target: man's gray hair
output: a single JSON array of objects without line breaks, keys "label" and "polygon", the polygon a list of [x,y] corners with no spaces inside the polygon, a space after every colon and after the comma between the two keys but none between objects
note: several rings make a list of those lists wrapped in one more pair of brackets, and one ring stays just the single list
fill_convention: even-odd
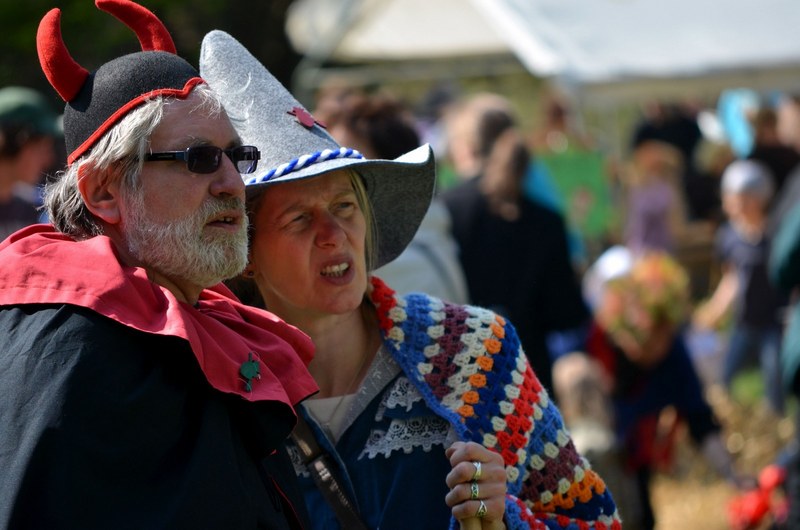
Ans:
[{"label": "man's gray hair", "polygon": [[[177,100],[173,97],[157,96],[129,113],[100,139],[88,154],[75,161],[63,171],[59,172],[54,180],[46,184],[44,190],[44,204],[50,220],[58,230],[77,239],[86,239],[103,233],[102,225],[88,209],[79,191],[78,184],[80,178],[85,178],[94,173],[106,173],[105,177],[112,182],[119,181],[122,194],[137,190],[145,154],[149,151],[149,139],[163,119],[165,106]],[[219,115],[223,110],[219,97],[205,84],[199,84],[192,91],[201,96],[201,101],[190,112],[202,112],[211,117]]]}]

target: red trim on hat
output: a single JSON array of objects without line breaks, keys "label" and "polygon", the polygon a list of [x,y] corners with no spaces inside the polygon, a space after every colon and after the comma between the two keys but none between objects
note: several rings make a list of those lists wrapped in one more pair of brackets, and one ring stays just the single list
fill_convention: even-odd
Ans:
[{"label": "red trim on hat", "polygon": [[66,102],[71,101],[79,92],[89,75],[89,72],[74,60],[69,53],[63,40],[60,25],[61,12],[57,7],[49,11],[42,19],[38,27],[36,40],[39,59],[42,68],[48,80],[59,95]]},{"label": "red trim on hat", "polygon": [[69,165],[86,153],[108,130],[119,122],[125,115],[138,106],[155,97],[160,96],[175,97],[178,99],[186,99],[190,94],[194,87],[206,81],[199,77],[193,77],[187,81],[182,89],[164,88],[151,91],[141,95],[133,99],[121,107],[107,119],[77,148],[68,156],[67,161]]},{"label": "red trim on hat", "polygon": [[144,7],[129,0],[96,0],[96,7],[112,15],[125,24],[135,32],[141,44],[143,51],[163,51],[176,54],[176,48],[172,38],[165,26],[153,13]]}]

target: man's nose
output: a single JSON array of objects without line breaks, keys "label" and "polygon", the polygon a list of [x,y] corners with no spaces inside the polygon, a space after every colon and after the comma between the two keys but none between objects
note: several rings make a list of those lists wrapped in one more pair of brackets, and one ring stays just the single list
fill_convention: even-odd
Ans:
[{"label": "man's nose", "polygon": [[215,196],[231,196],[244,198],[245,192],[245,187],[244,182],[238,170],[231,159],[227,156],[223,154],[220,166],[215,173],[211,186],[210,193]]}]

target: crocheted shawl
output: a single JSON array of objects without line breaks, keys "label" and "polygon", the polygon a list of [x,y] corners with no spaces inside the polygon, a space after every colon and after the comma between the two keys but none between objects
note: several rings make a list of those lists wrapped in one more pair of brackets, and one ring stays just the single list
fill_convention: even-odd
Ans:
[{"label": "crocheted shawl", "polygon": [[433,410],[452,424],[462,440],[478,442],[503,456],[507,476],[506,523],[509,529],[621,529],[621,524],[614,502],[603,481],[576,450],[559,412],[533,372],[512,325],[500,316],[483,308],[450,304],[420,293],[399,297],[379,279],[373,277],[370,295],[377,311],[384,344]]}]

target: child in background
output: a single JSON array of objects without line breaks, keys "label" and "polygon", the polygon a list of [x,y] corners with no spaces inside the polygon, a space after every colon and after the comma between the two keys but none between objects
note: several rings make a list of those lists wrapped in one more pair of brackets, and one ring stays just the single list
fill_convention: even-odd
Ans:
[{"label": "child in background", "polygon": [[728,221],[719,228],[716,238],[718,258],[722,268],[722,276],[711,298],[696,310],[693,319],[695,326],[707,329],[716,328],[732,310],[732,329],[728,350],[723,360],[722,383],[729,389],[736,374],[751,357],[758,356],[762,370],[768,403],[772,411],[779,415],[784,413],[784,393],[782,389],[779,356],[782,331],[781,312],[787,301],[785,294],[772,284],[768,277],[767,267],[771,243],[767,234],[768,208],[775,187],[767,167],[755,160],[739,160],[730,164],[723,173],[721,185],[723,211]]},{"label": "child in background", "polygon": [[637,147],[633,154],[630,168],[625,174],[623,186],[625,197],[626,218],[623,237],[626,246],[637,253],[649,250],[675,251],[686,230],[687,218],[686,201],[681,182],[681,173],[683,169],[680,153],[677,149],[667,143],[654,140],[648,140]]},{"label": "child in background", "polygon": [[[704,396],[701,382],[689,356],[681,331],[688,313],[689,287],[686,271],[664,252],[653,252],[637,255],[624,247],[612,247],[587,271],[584,281],[584,292],[593,311],[594,321],[584,353],[573,353],[558,359],[554,365],[554,389],[566,423],[579,450],[591,457],[593,465],[613,489],[626,530],[653,529],[656,521],[650,498],[650,483],[654,471],[670,468],[678,421],[685,421],[692,439],[715,470],[737,487],[748,488],[755,482],[735,473],[732,458],[722,442],[720,426]],[[614,444],[609,444],[604,432],[613,435]],[[607,412],[598,411],[597,406],[606,403]]]}]

